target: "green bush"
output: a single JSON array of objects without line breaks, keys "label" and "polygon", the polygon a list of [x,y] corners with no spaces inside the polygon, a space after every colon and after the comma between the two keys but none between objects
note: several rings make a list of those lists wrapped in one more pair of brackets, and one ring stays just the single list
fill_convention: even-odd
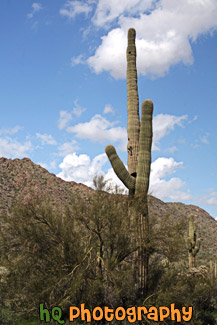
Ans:
[{"label": "green bush", "polygon": [[98,191],[93,197],[78,204],[75,202],[70,210],[61,211],[57,209],[52,209],[47,201],[43,202],[36,201],[16,207],[12,215],[4,219],[1,231],[1,263],[9,272],[6,281],[0,285],[0,294],[5,303],[18,314],[38,314],[39,303],[45,303],[46,307],[59,306],[66,312],[70,305],[78,305],[85,301],[87,308],[91,308],[100,305],[129,303],[134,299],[132,263],[128,260],[134,249],[130,240],[132,229],[129,224],[127,216],[127,201],[121,205],[118,196]]},{"label": "green bush", "polygon": [[[110,306],[114,308],[121,306],[125,308],[132,306],[169,306],[172,302],[180,309],[184,306],[193,306],[193,320],[187,324],[215,324],[214,312],[217,302],[217,293],[216,282],[211,279],[208,268],[201,266],[196,269],[188,270],[187,265],[188,261],[183,236],[184,227],[182,221],[170,224],[168,215],[157,224],[155,219],[150,220],[150,242],[149,289],[148,295],[139,299],[135,287],[135,273],[134,267],[137,248],[135,242],[136,228],[129,216],[128,199],[120,195],[104,193],[101,186],[91,197],[83,200],[76,196],[69,209],[62,210],[56,207],[51,208],[47,200],[41,201],[37,200],[24,204],[17,205],[11,215],[1,219],[0,242],[0,265],[5,272],[1,273],[0,290],[0,318],[4,325],[11,324],[18,324],[21,318],[24,325],[25,317],[32,316],[38,317],[39,304],[43,303],[48,310],[55,306],[61,307],[64,313],[63,318],[67,319],[69,306],[78,306],[82,303],[90,310],[97,306]],[[149,325],[155,322],[143,319]],[[168,319],[166,324],[173,324]],[[26,320],[26,324],[30,324],[30,320]]]}]

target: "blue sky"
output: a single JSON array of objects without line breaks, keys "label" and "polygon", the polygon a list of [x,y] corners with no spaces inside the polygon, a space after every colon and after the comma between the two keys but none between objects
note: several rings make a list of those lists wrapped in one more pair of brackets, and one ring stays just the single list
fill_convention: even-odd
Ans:
[{"label": "blue sky", "polygon": [[114,144],[125,165],[127,161],[126,145],[127,137],[126,49],[128,28],[133,27],[137,30],[137,60],[140,107],[143,100],[149,98],[154,101],[154,131],[150,193],[165,201],[175,201],[198,205],[208,211],[213,217],[217,217],[217,152],[216,148],[217,138],[216,124],[217,118],[217,66],[216,62],[217,52],[217,4],[216,0],[114,0],[65,1],[51,0],[36,2],[28,0],[1,0],[0,21],[1,34],[0,87],[1,91],[0,102],[1,121],[0,126],[0,156],[14,159],[27,157],[64,179],[92,185],[92,179],[95,174],[103,174],[109,179],[120,184],[112,171],[104,150],[106,144]]}]

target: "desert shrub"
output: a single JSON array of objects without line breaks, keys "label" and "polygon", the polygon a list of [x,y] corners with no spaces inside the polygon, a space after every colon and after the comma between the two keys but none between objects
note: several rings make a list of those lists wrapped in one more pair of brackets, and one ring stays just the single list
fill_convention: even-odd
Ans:
[{"label": "desert shrub", "polygon": [[158,306],[170,306],[171,303],[175,303],[176,308],[180,309],[184,306],[193,306],[193,319],[187,324],[216,324],[216,320],[212,315],[215,305],[213,298],[216,297],[217,291],[216,284],[210,281],[209,275],[207,269],[202,266],[191,271],[190,272],[187,266],[187,262],[180,262],[171,264],[165,268],[163,275],[159,281],[155,296],[152,303]]},{"label": "desert shrub", "polygon": [[54,306],[60,306],[64,311],[68,311],[68,307],[72,305],[78,305],[83,302],[90,309],[100,305],[110,305],[127,304],[134,299],[133,286],[133,268],[129,258],[135,248],[130,240],[132,228],[129,224],[127,216],[127,201],[122,204],[117,196],[107,194],[98,190],[95,195],[85,201],[75,201],[70,209],[61,210],[57,208],[51,208],[48,201],[42,202],[38,200],[16,206],[12,214],[4,218],[1,230],[1,265],[9,271],[6,279],[0,286],[0,294],[4,303],[18,313],[29,314],[38,314],[39,303],[44,303],[47,308]]},{"label": "desert shrub", "polygon": [[23,203],[16,206],[10,216],[2,218],[0,234],[0,257],[1,275],[0,288],[1,306],[0,315],[6,325],[16,323],[11,315],[38,315],[39,304],[44,303],[46,308],[57,306],[61,307],[67,319],[69,305],[79,306],[82,302],[90,310],[97,306],[110,306],[114,308],[121,306],[127,308],[134,305],[159,306],[169,306],[172,302],[180,309],[184,306],[193,306],[193,321],[188,324],[215,324],[213,313],[216,303],[217,291],[215,282],[211,280],[206,268],[202,267],[189,272],[187,266],[188,261],[183,236],[183,221],[172,223],[166,215],[157,225],[154,217],[150,222],[149,250],[150,254],[149,277],[149,291],[146,297],[138,298],[135,285],[134,263],[136,248],[136,227],[129,215],[129,202],[127,198],[121,195],[104,193],[104,181],[101,181],[95,193],[84,200],[76,196],[69,208],[61,209],[50,205],[48,200],[35,200],[25,204]]},{"label": "desert shrub", "polygon": [[70,284],[80,282],[81,273],[76,272],[81,265],[85,264],[88,254],[88,247],[82,246],[81,235],[75,228],[75,224],[68,210],[63,213],[59,210],[54,210],[45,202],[36,201],[27,204],[16,206],[10,217],[5,218],[4,225],[1,230],[1,246],[2,256],[1,261],[10,273],[7,277],[7,281],[2,284],[1,289],[2,297],[9,302],[12,308],[19,312],[32,312],[38,309],[39,303],[45,301],[49,304],[58,303],[63,304],[67,297],[65,294],[69,287],[74,290],[73,300],[79,299],[79,291],[77,287]]}]

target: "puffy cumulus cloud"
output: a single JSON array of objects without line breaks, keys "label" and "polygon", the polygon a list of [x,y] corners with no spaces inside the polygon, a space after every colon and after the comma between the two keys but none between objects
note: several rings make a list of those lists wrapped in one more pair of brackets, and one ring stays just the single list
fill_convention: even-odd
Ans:
[{"label": "puffy cumulus cloud", "polygon": [[90,157],[88,155],[84,154],[78,155],[75,153],[67,155],[63,160],[63,161],[59,166],[62,170],[57,176],[65,180],[66,181],[74,181],[80,183],[82,183],[88,186],[93,186],[93,181],[92,183],[93,178],[95,175],[104,174],[102,171],[102,167],[107,161],[107,159],[106,154],[101,154],[97,156],[91,161]]},{"label": "puffy cumulus cloud", "polygon": [[76,1],[67,1],[63,8],[59,9],[61,10],[59,11],[62,16],[65,16],[71,19],[74,19],[77,15],[84,14],[87,18],[88,14],[92,11],[92,6],[89,4],[91,1],[88,3],[83,2],[74,0]]},{"label": "puffy cumulus cloud", "polygon": [[[114,188],[116,185],[125,191],[127,191],[126,187],[122,183],[110,167],[106,172],[102,168],[108,160],[106,154],[101,154],[95,157],[92,161],[88,155],[84,154],[78,155],[74,153],[66,156],[63,161],[59,166],[62,171],[57,176],[67,181],[73,181],[84,184],[93,188],[93,177],[96,175],[103,175],[110,185]],[[161,157],[152,163],[151,168],[150,182],[149,193],[163,200],[168,199],[175,201],[189,200],[191,197],[189,191],[185,192],[182,189],[186,184],[179,178],[174,177],[170,178],[171,174],[175,173],[178,168],[182,167],[183,163],[181,162],[177,162],[172,158],[167,158]]]},{"label": "puffy cumulus cloud", "polygon": [[137,32],[137,62],[138,72],[142,74],[156,77],[163,76],[168,72],[170,67],[178,63],[193,64],[193,57],[191,45],[191,41],[195,41],[200,35],[217,30],[217,4],[216,0],[170,0],[148,1],[114,1],[99,0],[92,22],[99,27],[104,27],[106,23],[116,23],[117,28],[110,30],[107,34],[102,37],[102,41],[94,54],[86,61],[96,74],[106,70],[115,78],[124,78],[126,75],[126,60],[127,32],[130,27],[134,27]]},{"label": "puffy cumulus cloud", "polygon": [[61,168],[61,172],[57,176],[67,181],[74,181],[78,183],[81,183],[94,188],[93,181],[94,176],[99,175],[103,175],[107,181],[111,188],[115,188],[116,185],[122,189],[127,190],[126,188],[119,179],[114,172],[112,168],[111,168],[106,172],[103,171],[103,166],[109,161],[105,153],[98,155],[91,160],[89,156],[85,154],[78,155],[75,153],[66,155],[63,160],[63,162],[58,166]]},{"label": "puffy cumulus cloud", "polygon": [[18,142],[18,141],[13,139],[9,137],[5,137],[7,138],[0,138],[0,155],[1,157],[10,158],[18,158],[16,157],[22,158],[27,156],[28,157],[29,156],[29,152],[33,149],[32,144],[30,141],[27,141],[23,143]]},{"label": "puffy cumulus cloud", "polygon": [[42,10],[42,5],[39,3],[34,2],[32,5],[32,12],[27,14],[27,17],[31,19],[35,14],[37,12],[41,10]]},{"label": "puffy cumulus cloud", "polygon": [[[161,157],[154,161],[151,165],[151,167],[149,193],[154,196],[162,200],[183,201],[192,199],[188,189],[187,193],[181,189],[186,185],[180,178],[174,177],[171,178],[171,174],[175,173],[177,169],[182,167],[183,162],[177,162],[172,158],[167,158]],[[113,186],[116,184],[121,188],[126,189],[126,188],[118,178],[111,167],[105,175],[105,179],[109,180]]]},{"label": "puffy cumulus cloud", "polygon": [[164,178],[171,174],[175,172],[177,168],[182,166],[183,164],[183,162],[177,162],[172,158],[168,158],[160,157],[151,164],[151,181],[153,185],[157,182],[158,182],[159,179]]},{"label": "puffy cumulus cloud", "polygon": [[173,201],[178,201],[189,200],[191,197],[189,190],[187,193],[181,190],[186,184],[179,178],[174,177],[167,179],[170,175],[176,172],[176,169],[182,167],[183,162],[176,162],[173,158],[169,158],[161,157],[154,161],[151,165],[150,183],[149,192],[154,196],[158,198],[163,200],[167,199],[171,199]]},{"label": "puffy cumulus cloud", "polygon": [[67,130],[69,132],[75,133],[76,137],[84,139],[88,139],[93,141],[102,142],[108,141],[115,142],[120,142],[121,144],[120,150],[121,149],[125,150],[126,149],[127,139],[127,133],[125,128],[121,127],[117,127],[113,126],[118,122],[111,122],[109,121],[105,118],[98,114],[94,115],[89,122],[82,123],[76,124],[78,125],[68,127]]},{"label": "puffy cumulus cloud", "polygon": [[53,135],[44,134],[36,133],[36,137],[41,140],[42,145],[55,145],[57,144],[56,140],[51,136]]},{"label": "puffy cumulus cloud", "polygon": [[177,125],[183,127],[183,121],[187,119],[187,115],[180,116],[176,116],[167,114],[157,114],[153,119],[153,142],[152,149],[155,150],[159,150],[159,149],[158,145],[160,140],[171,131],[175,129],[173,128]]},{"label": "puffy cumulus cloud", "polygon": [[[126,150],[127,144],[127,131],[125,128],[118,126],[114,126],[119,122],[111,122],[107,119],[99,114],[94,115],[89,122],[79,123],[73,126],[69,126],[67,129],[68,132],[74,133],[77,138],[86,139],[101,143],[106,142],[112,142],[110,143],[118,142],[119,144],[118,149],[123,151]],[[176,116],[165,114],[159,114],[154,117],[153,122],[153,141],[152,150],[159,150],[158,146],[161,139],[172,131],[177,126],[183,126],[183,121],[187,119],[187,115],[180,116]],[[107,113],[112,112],[112,108],[108,104],[104,110],[104,114]]]},{"label": "puffy cumulus cloud", "polygon": [[127,47],[126,40],[126,33],[122,29],[118,28],[110,31],[108,35],[102,37],[102,43],[97,49],[94,55],[88,58],[87,61],[88,64],[93,71],[98,74],[103,71],[107,71],[116,79],[120,78],[124,78],[126,74],[126,45]]}]

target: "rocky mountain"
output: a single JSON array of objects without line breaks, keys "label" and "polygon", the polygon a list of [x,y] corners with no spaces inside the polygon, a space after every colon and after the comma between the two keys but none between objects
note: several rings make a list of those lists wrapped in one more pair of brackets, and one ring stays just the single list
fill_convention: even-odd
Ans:
[{"label": "rocky mountain", "polygon": [[[49,198],[50,203],[61,207],[70,206],[74,197],[78,197],[85,201],[90,195],[94,195],[95,191],[87,186],[73,182],[67,182],[50,173],[39,165],[35,164],[28,158],[18,159],[13,160],[4,158],[0,158],[0,216],[11,213],[13,206],[19,202],[27,202],[32,196],[44,198]],[[217,221],[213,218],[204,210],[194,205],[186,205],[182,203],[165,203],[153,196],[149,196],[149,206],[150,218],[167,218],[169,223],[182,217],[188,217],[191,213],[194,217],[198,227],[198,232],[202,242],[201,249],[199,254],[207,260],[217,260]]]}]

